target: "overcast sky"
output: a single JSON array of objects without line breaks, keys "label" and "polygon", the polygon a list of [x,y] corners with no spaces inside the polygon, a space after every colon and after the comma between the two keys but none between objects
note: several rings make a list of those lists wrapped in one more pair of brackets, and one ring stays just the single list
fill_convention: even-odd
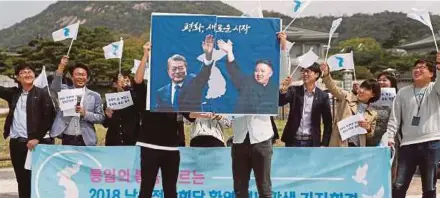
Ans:
[{"label": "overcast sky", "polygon": [[[322,0],[313,0],[300,16],[320,16],[333,15],[338,16],[347,15],[351,15],[355,13],[372,13],[381,12],[386,10],[408,12],[412,8],[421,8],[426,9],[435,14],[440,14],[440,0],[424,1],[415,0],[409,1],[383,1],[379,0],[369,1],[348,0],[344,1]],[[4,1],[0,0],[0,29],[8,27],[29,17],[31,17],[37,14],[56,1]],[[263,9],[276,11],[285,14],[294,16],[291,10],[293,9],[293,0],[272,0],[270,1],[260,0]],[[248,12],[259,5],[259,1],[250,1],[222,0],[244,12]]]}]

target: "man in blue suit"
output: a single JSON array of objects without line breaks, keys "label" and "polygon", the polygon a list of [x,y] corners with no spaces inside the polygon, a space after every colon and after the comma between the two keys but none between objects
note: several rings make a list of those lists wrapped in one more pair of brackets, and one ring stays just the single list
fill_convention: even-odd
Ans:
[{"label": "man in blue suit", "polygon": [[[187,62],[184,56],[177,54],[171,56],[168,60],[167,72],[172,82],[160,88],[156,92],[156,110],[164,112],[198,112],[202,111],[201,104],[204,89],[211,73],[211,68],[213,64],[212,57],[212,50],[209,52],[204,48],[205,56],[201,70],[197,76],[194,74],[187,74]],[[213,39],[212,35],[208,35],[209,39]]]}]

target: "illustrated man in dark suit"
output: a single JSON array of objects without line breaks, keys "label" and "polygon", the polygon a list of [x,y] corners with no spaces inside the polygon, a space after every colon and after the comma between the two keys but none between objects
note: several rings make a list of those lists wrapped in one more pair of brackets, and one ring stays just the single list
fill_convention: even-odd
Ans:
[{"label": "illustrated man in dark suit", "polygon": [[261,59],[256,62],[253,75],[245,75],[240,69],[235,59],[233,51],[233,46],[231,41],[225,42],[222,40],[218,40],[218,47],[227,53],[227,61],[226,68],[232,82],[236,88],[239,94],[234,112],[237,113],[252,114],[267,113],[271,109],[277,109],[277,104],[276,97],[274,97],[270,90],[278,90],[278,85],[270,80],[273,74],[273,66],[270,60]]},{"label": "illustrated man in dark suit", "polygon": [[[171,83],[168,84],[160,88],[156,91],[157,95],[156,104],[156,110],[159,111],[175,112],[179,111],[190,112],[198,112],[202,111],[201,102],[202,104],[203,91],[211,73],[211,68],[213,64],[211,55],[207,55],[210,53],[205,53],[205,58],[201,70],[197,76],[194,74],[187,74],[188,67],[186,58],[182,55],[176,54],[172,56],[168,59],[168,63],[167,70]],[[213,39],[213,35],[208,35],[209,39]]]},{"label": "illustrated man in dark suit", "polygon": [[[321,74],[319,63],[314,63],[313,65],[307,68],[303,68],[301,71],[302,79],[305,85],[297,86],[289,86],[291,82],[291,77],[286,78],[282,84],[279,95],[279,106],[283,106],[289,103],[290,109],[288,119],[282,137],[282,141],[286,143],[286,147],[313,147],[328,146],[331,134],[332,120],[328,94],[324,92],[316,86],[316,82],[319,78]],[[324,124],[324,130],[322,140],[321,139],[321,117]]]}]

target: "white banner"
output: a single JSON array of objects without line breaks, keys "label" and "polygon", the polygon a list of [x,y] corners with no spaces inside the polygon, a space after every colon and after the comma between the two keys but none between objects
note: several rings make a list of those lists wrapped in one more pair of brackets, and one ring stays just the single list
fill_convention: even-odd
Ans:
[{"label": "white banner", "polygon": [[359,126],[358,122],[364,120],[363,116],[361,114],[357,114],[352,116],[351,116],[337,123],[340,133],[342,141],[344,141],[347,139],[356,135],[363,134],[367,133],[366,129],[363,128]]},{"label": "white banner", "polygon": [[124,91],[126,92],[109,93],[105,94],[106,101],[107,103],[107,107],[113,110],[123,109],[125,108],[133,105],[133,102],[130,91]]}]

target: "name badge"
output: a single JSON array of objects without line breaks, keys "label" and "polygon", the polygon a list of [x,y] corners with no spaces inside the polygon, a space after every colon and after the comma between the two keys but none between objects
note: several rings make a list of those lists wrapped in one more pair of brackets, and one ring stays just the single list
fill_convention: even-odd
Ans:
[{"label": "name badge", "polygon": [[412,121],[412,126],[418,126],[420,123],[420,117],[416,116],[413,116]]}]

